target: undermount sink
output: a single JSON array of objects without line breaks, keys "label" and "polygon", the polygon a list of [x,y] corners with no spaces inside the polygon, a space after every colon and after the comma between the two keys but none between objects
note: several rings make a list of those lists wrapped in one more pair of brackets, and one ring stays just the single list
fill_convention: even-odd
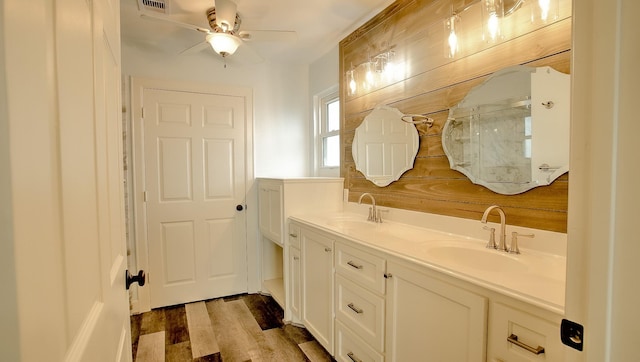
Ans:
[{"label": "undermount sink", "polygon": [[353,218],[338,218],[327,221],[327,224],[331,226],[343,228],[363,228],[375,226],[376,224],[367,220],[363,218],[362,220]]},{"label": "undermount sink", "polygon": [[457,265],[468,268],[479,269],[486,271],[502,271],[506,270],[520,272],[527,271],[528,266],[517,257],[508,253],[492,249],[480,249],[468,248],[460,246],[436,246],[428,250],[428,254],[436,260]]},{"label": "undermount sink", "polygon": [[381,223],[377,223],[366,220],[366,217],[349,217],[347,218],[336,218],[325,221],[328,226],[336,228],[346,232],[360,234],[371,237],[373,235],[391,240],[400,240],[414,242],[422,242],[432,240],[450,240],[456,238],[449,234],[427,229],[414,227],[404,224],[384,221]]}]

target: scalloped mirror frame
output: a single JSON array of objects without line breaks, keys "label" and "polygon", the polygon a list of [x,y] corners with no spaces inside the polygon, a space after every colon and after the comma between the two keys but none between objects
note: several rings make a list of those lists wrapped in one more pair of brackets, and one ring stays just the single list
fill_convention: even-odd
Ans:
[{"label": "scalloped mirror frame", "polygon": [[412,169],[419,147],[419,136],[416,127],[412,124],[402,121],[403,113],[395,108],[387,106],[378,106],[370,113],[356,129],[352,146],[352,154],[357,170],[363,174],[367,180],[379,187],[384,187],[399,179],[407,171]]},{"label": "scalloped mirror frame", "polygon": [[[513,66],[496,72],[482,84],[472,89],[460,103],[450,109],[448,118],[442,132],[442,144],[452,169],[462,172],[473,182],[500,194],[511,195],[522,193],[536,187],[548,185],[569,170],[570,76],[548,67]],[[468,128],[459,129],[463,122],[467,118]],[[513,122],[514,118],[524,116],[521,123]],[[526,116],[530,119],[527,126]],[[526,151],[528,142],[530,151]]]}]

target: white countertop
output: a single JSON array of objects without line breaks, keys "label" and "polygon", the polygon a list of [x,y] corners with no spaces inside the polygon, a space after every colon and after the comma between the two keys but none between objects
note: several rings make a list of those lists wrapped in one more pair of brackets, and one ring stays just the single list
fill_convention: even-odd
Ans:
[{"label": "white countertop", "polygon": [[[381,251],[488,289],[531,304],[561,315],[564,313],[566,257],[520,247],[521,254],[513,254],[485,248],[487,241],[467,236],[430,229],[392,221],[386,221],[380,224],[366,221],[366,215],[346,212],[321,215],[294,215],[291,219],[365,246]],[[510,242],[510,233],[507,237]]]}]

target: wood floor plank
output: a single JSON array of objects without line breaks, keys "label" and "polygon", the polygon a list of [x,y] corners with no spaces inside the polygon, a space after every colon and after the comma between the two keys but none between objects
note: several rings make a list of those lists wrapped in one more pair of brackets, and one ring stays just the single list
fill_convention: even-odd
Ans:
[{"label": "wood floor plank", "polygon": [[249,338],[244,330],[237,323],[227,309],[227,304],[221,299],[206,301],[206,305],[215,335],[219,344],[222,361],[235,361],[242,362],[251,361],[248,351]]},{"label": "wood floor plank", "polygon": [[206,306],[204,302],[198,302],[194,303],[185,304],[185,308],[192,353],[193,358],[196,358],[214,354],[220,352],[219,346],[214,332],[212,326]]},{"label": "wood floor plank", "polygon": [[306,342],[299,345],[300,348],[306,356],[311,362],[331,362],[332,358],[326,351],[316,340],[312,341]]},{"label": "wood floor plank", "polygon": [[166,330],[165,329],[165,318],[164,309],[155,309],[148,312],[143,313],[140,326],[140,334],[148,334]]},{"label": "wood floor plank", "polygon": [[263,356],[265,360],[272,361],[305,362],[308,361],[301,349],[287,337],[284,331],[278,328],[273,328],[263,332],[266,338],[266,341],[269,347],[263,351]]},{"label": "wood floor plank", "polygon": [[251,312],[243,300],[234,300],[226,303],[229,313],[244,332],[247,338],[248,343],[246,344],[247,351],[252,362],[269,361],[268,356],[272,354],[266,340],[262,330]]},{"label": "wood floor plank", "polygon": [[173,306],[165,308],[165,321],[166,343],[168,345],[181,343],[190,340],[188,329],[185,306],[183,304],[178,306]]},{"label": "wood floor plank", "polygon": [[190,343],[188,340],[186,342],[182,342],[173,344],[165,344],[165,362],[177,362],[192,361],[192,353]]},{"label": "wood floor plank", "polygon": [[274,328],[279,328],[283,326],[282,319],[277,314],[273,312],[272,307],[267,304],[262,296],[258,294],[250,294],[243,298],[244,301],[262,330],[266,330]]},{"label": "wood floor plank", "polygon": [[135,362],[165,362],[165,332],[163,331],[153,333],[140,335]]},{"label": "wood floor plank", "polygon": [[137,314],[130,317],[131,332],[132,352],[132,358],[135,360],[140,333],[140,329],[142,320],[142,314]]}]

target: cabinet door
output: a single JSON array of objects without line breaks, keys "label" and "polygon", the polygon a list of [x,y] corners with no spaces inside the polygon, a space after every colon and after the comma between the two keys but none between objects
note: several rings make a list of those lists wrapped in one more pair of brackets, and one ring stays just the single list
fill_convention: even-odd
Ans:
[{"label": "cabinet door", "polygon": [[263,236],[279,244],[283,245],[282,230],[283,226],[282,213],[282,194],[280,185],[266,185],[260,186],[259,193],[259,227]]},{"label": "cabinet door", "polygon": [[300,249],[291,247],[289,249],[289,270],[290,276],[289,280],[290,294],[290,300],[289,307],[292,315],[291,318],[294,322],[299,321],[301,316],[300,312],[301,310],[301,286],[300,282],[301,272],[301,262],[300,255],[301,257]]},{"label": "cabinet door", "polygon": [[308,330],[329,353],[333,355],[333,245],[334,241],[324,235],[309,230],[305,228],[301,228],[302,262],[301,266],[302,290],[302,305],[303,323]]},{"label": "cabinet door", "polygon": [[486,298],[421,273],[403,265],[389,262],[387,271],[390,275],[387,287],[387,325],[386,330],[387,360],[400,362],[421,360],[428,361],[485,361],[487,303]]}]

